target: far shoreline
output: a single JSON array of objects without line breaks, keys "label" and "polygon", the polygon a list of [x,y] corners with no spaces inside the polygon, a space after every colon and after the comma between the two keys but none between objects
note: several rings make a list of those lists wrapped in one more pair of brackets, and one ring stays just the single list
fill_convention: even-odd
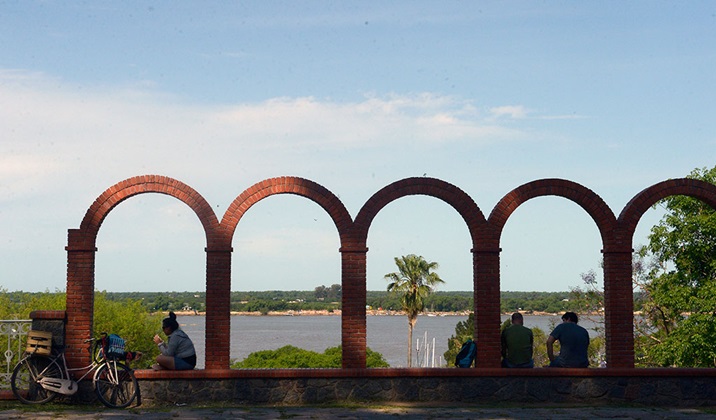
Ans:
[{"label": "far shoreline", "polygon": [[[342,310],[335,310],[331,311],[325,310],[301,310],[299,311],[270,311],[265,314],[258,311],[253,312],[239,311],[231,311],[230,316],[342,316]],[[437,316],[441,317],[454,316],[468,316],[472,312],[466,311],[460,311],[456,312],[425,312],[418,315],[423,316],[433,317]],[[366,310],[366,316],[407,316],[404,312],[400,311],[386,310]],[[172,311],[178,316],[205,316],[206,312],[192,311]],[[554,313],[533,311],[535,312],[520,312],[524,315],[531,316],[558,316],[562,313]],[[603,316],[603,314],[585,314],[585,316]],[[502,316],[510,316],[512,312],[501,313]]]}]

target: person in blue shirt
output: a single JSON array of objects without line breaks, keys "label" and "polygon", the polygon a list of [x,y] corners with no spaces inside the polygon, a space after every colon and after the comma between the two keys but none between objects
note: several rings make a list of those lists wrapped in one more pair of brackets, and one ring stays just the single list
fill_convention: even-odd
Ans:
[{"label": "person in blue shirt", "polygon": [[[589,366],[588,353],[589,340],[589,335],[586,329],[578,325],[578,318],[575,312],[566,312],[562,317],[563,322],[556,327],[550,334],[546,342],[548,357],[550,361],[550,367],[585,368]],[[553,346],[557,340],[560,344],[560,352],[558,356],[555,356]]]}]

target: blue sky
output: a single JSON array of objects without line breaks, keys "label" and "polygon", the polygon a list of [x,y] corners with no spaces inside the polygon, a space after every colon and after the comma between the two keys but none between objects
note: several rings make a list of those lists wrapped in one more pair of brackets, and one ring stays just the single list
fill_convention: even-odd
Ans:
[{"label": "blue sky", "polygon": [[[197,189],[215,209],[219,220],[233,199],[257,181],[284,175],[306,177],[337,194],[354,218],[369,196],[393,181],[424,174],[455,184],[471,196],[487,217],[500,198],[521,184],[543,178],[566,178],[597,192],[617,214],[638,191],[665,179],[687,176],[694,168],[713,167],[716,160],[716,4],[712,2],[526,2],[332,2],[92,2],[0,1],[0,286],[8,290],[39,291],[65,289],[67,229],[77,228],[88,207],[105,189],[126,178],[149,173],[173,177]],[[96,287],[103,291],[205,290],[205,242],[198,219],[181,202],[161,195],[140,195],[121,204],[106,218],[98,237]],[[331,222],[317,205],[293,195],[267,198],[249,211],[234,236],[233,290],[309,289],[340,282],[339,242]],[[580,273],[599,268],[601,243],[594,224],[578,206],[561,198],[543,197],[524,204],[507,223],[502,240],[501,289],[557,291],[580,285]],[[407,197],[393,203],[378,215],[369,233],[368,290],[385,289],[383,275],[396,269],[392,257],[414,253],[441,264],[438,272],[447,283],[439,290],[471,290],[471,244],[463,222],[449,206],[431,197]],[[654,209],[639,226],[637,244],[642,244],[661,213]]]}]

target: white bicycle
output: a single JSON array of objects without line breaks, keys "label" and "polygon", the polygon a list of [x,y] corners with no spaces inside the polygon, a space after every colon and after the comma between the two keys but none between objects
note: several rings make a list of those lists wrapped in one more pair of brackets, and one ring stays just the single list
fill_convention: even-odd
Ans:
[{"label": "white bicycle", "polygon": [[[108,337],[104,332],[101,338],[93,338],[84,341],[89,344],[93,359],[91,364],[78,368],[68,368],[64,352],[64,347],[57,349],[53,348],[52,355],[40,355],[29,353],[15,366],[11,379],[12,392],[19,401],[28,404],[40,404],[50,402],[58,395],[72,395],[76,393],[80,382],[94,372],[93,383],[98,398],[105,406],[113,408],[125,408],[137,400],[137,405],[141,404],[141,398],[138,383],[132,370],[118,357],[107,356],[103,344]],[[70,372],[87,370],[76,381],[72,379]]]}]

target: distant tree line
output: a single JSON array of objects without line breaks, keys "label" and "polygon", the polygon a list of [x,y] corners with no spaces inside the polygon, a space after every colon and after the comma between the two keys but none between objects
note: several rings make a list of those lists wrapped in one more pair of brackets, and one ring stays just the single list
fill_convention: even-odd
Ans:
[{"label": "distant tree line", "polygon": [[[263,314],[276,311],[293,311],[324,310],[330,312],[341,309],[340,285],[335,284],[329,287],[320,286],[311,291],[255,291],[231,293],[231,310],[239,312],[259,312]],[[581,306],[575,300],[574,294],[569,291],[561,292],[542,292],[502,291],[501,296],[501,310],[504,314],[519,311],[528,313],[535,312],[560,313],[569,310],[582,310]],[[206,310],[205,292],[106,292],[108,300],[122,300],[128,298],[141,301],[144,307],[153,312],[179,311],[183,310],[202,312]],[[426,311],[435,312],[471,312],[473,308],[473,293],[469,291],[436,291],[424,298]],[[371,309],[378,309],[399,311],[401,307],[400,296],[386,291],[366,291],[366,304]],[[638,292],[635,296],[635,310],[639,310],[643,300]]]},{"label": "distant tree line", "polygon": [[[231,310],[239,312],[259,312],[263,314],[274,311],[341,310],[340,284],[329,287],[322,286],[313,291],[256,291],[231,293]],[[206,292],[102,292],[108,301],[123,301],[128,299],[140,302],[149,312],[188,311],[206,312]],[[501,312],[511,313],[516,311],[558,313],[570,310],[583,311],[573,292],[540,292],[502,291],[501,296]],[[425,298],[425,310],[432,312],[471,312],[473,308],[473,293],[469,291],[436,291]],[[367,291],[366,305],[372,309],[378,309],[399,311],[401,307],[400,296],[384,291]],[[36,297],[54,293],[9,292],[4,290],[3,295],[9,302],[26,303],[30,302]],[[641,309],[642,299],[640,293],[635,293],[635,310]]]}]

